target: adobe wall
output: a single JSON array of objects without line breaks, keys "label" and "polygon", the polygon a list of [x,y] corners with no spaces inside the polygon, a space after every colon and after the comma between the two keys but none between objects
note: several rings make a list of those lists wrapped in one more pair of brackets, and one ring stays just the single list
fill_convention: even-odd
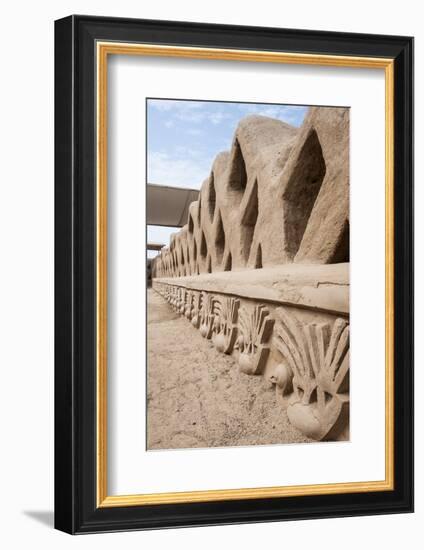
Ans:
[{"label": "adobe wall", "polygon": [[260,116],[248,116],[239,123],[230,152],[220,153],[215,159],[208,179],[203,182],[198,200],[190,205],[187,223],[180,231],[172,236],[169,248],[164,248],[152,263],[153,287],[205,337],[211,339],[219,351],[233,356],[243,373],[254,375],[260,374],[276,385],[277,401],[287,410],[290,421],[305,434],[317,440],[348,438],[349,407],[349,110],[345,108],[314,108],[310,109],[301,128],[297,129],[280,121]]},{"label": "adobe wall", "polygon": [[217,155],[208,178],[202,184],[199,200],[191,203],[187,224],[171,238],[170,248],[164,248],[154,263],[154,276],[180,276],[279,265],[292,262],[313,263],[328,263],[349,261],[348,241],[349,237],[349,110],[341,108],[316,108],[311,108],[302,127],[298,130],[280,121],[260,116],[248,116],[240,122],[235,134],[231,151]]}]

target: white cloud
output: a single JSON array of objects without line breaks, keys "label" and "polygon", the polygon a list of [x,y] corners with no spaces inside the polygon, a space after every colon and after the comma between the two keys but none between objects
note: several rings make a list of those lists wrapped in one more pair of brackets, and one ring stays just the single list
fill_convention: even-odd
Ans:
[{"label": "white cloud", "polygon": [[293,125],[298,126],[303,119],[303,116],[307,109],[307,107],[301,106],[279,105],[244,104],[239,104],[238,106],[240,111],[245,114],[256,114],[272,118],[276,118]]},{"label": "white cloud", "polygon": [[196,128],[190,128],[186,130],[189,135],[198,136],[202,135],[204,134],[203,130]]},{"label": "white cloud", "polygon": [[155,151],[148,153],[148,182],[151,183],[176,187],[180,187],[200,189],[202,182],[208,177],[210,170],[210,160],[203,158],[194,158],[179,151],[182,156],[171,156],[164,152]]},{"label": "white cloud", "polygon": [[149,100],[149,107],[168,113],[170,118],[165,124],[172,125],[174,120],[196,124],[207,122],[217,125],[225,120],[234,118],[223,109],[218,111],[216,108],[216,103],[198,101],[174,100]]},{"label": "white cloud", "polygon": [[190,157],[195,158],[201,161],[204,156],[204,153],[198,145],[197,148],[191,147],[184,145],[176,145],[174,149],[175,155],[169,155],[179,158],[185,158]]},{"label": "white cloud", "polygon": [[196,111],[195,109],[185,108],[181,108],[173,112],[174,117],[180,121],[184,122],[199,123],[203,122],[205,119],[205,113],[200,111]]},{"label": "white cloud", "polygon": [[148,106],[152,108],[154,108],[160,111],[169,111],[172,109],[178,108],[181,103],[181,101],[175,100],[166,100],[158,99],[160,100],[153,99],[149,99],[148,102]]},{"label": "white cloud", "polygon": [[218,111],[219,112],[211,112],[206,114],[208,120],[215,125],[220,124],[223,120],[233,119],[233,116],[232,116],[227,113]]},{"label": "white cloud", "polygon": [[148,102],[148,106],[163,112],[168,112],[172,110],[174,112],[188,112],[192,111],[201,110],[204,105],[204,102],[199,102],[184,100],[171,100],[153,99],[149,99]]},{"label": "white cloud", "polygon": [[[298,126],[307,107],[286,105],[246,104],[247,103],[223,104],[209,102],[181,100],[149,100],[149,107],[156,109],[162,112],[166,112],[169,117],[165,124],[166,127],[172,127],[177,121],[189,123],[197,125],[203,123],[211,123],[214,125],[218,125],[225,121],[230,120],[234,121],[237,117],[233,107],[237,107],[241,115],[256,114],[279,119]],[[217,108],[221,105],[220,109]]]}]

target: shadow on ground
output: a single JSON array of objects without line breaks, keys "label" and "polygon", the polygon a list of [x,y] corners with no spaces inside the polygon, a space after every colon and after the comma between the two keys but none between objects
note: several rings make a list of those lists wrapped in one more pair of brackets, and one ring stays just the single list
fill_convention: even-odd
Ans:
[{"label": "shadow on ground", "polygon": [[25,510],[27,511],[23,511],[23,514],[29,517],[50,528],[54,528],[54,512],[52,511],[29,511]]}]

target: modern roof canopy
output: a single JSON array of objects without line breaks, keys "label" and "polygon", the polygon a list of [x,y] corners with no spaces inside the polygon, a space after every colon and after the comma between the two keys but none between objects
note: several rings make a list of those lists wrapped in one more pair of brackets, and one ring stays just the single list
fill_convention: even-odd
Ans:
[{"label": "modern roof canopy", "polygon": [[159,251],[165,246],[166,246],[165,244],[157,243],[147,243],[147,250]]},{"label": "modern roof canopy", "polygon": [[152,225],[174,227],[183,227],[187,222],[189,205],[198,199],[199,194],[198,190],[165,186],[149,183],[147,186],[147,224]]}]

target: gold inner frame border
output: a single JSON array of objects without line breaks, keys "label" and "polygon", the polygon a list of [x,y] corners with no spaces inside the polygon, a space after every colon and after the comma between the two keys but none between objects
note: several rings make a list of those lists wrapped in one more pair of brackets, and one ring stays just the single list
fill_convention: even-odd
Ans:
[{"label": "gold inner frame border", "polygon": [[[97,507],[143,506],[141,505],[205,502],[248,499],[385,491],[394,490],[394,178],[394,60],[390,58],[379,58],[244,50],[156,45],[149,44],[97,41],[96,46],[97,80],[96,98],[97,102],[97,146],[96,155],[97,221],[96,225],[97,239],[96,271],[97,275],[97,297],[96,373],[97,387],[96,433]],[[110,496],[107,489],[107,261],[107,64],[109,55],[128,55],[222,60],[360,68],[384,69],[385,74],[385,301],[385,480],[321,484],[208,490],[180,492],[116,495]]]}]

